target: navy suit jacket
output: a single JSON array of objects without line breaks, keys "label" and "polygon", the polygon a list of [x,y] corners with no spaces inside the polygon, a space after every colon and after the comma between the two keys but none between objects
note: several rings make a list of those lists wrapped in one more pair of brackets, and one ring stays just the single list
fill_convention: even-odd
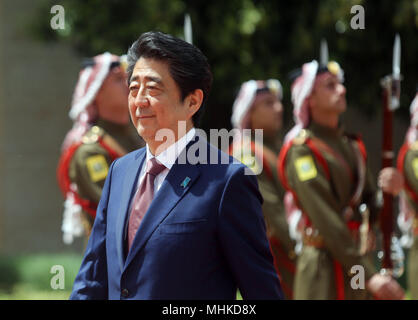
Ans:
[{"label": "navy suit jacket", "polygon": [[[181,156],[173,166],[155,196],[138,230],[129,253],[125,254],[128,208],[135,191],[137,179],[146,155],[146,149],[142,148],[114,161],[110,168],[105,183],[94,224],[80,269],[74,283],[70,299],[194,299],[202,300],[215,299],[235,299],[238,287],[244,299],[281,299],[283,295],[273,264],[261,209],[262,199],[255,176],[243,174],[246,167],[227,155],[196,136],[194,141],[190,142],[184,152],[193,152],[197,155],[206,150],[207,154],[204,163],[191,164],[188,159],[186,164],[178,163]],[[221,157],[229,159],[229,164],[219,164]],[[214,154],[218,159],[218,164],[205,164],[214,159]],[[188,176],[190,182],[183,183]]]}]

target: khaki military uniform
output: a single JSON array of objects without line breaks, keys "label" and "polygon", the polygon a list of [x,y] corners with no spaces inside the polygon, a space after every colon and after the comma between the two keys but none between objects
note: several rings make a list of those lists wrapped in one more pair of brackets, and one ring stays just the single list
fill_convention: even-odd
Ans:
[{"label": "khaki military uniform", "polygon": [[407,270],[407,279],[408,287],[412,299],[418,299],[418,218],[417,214],[418,210],[418,140],[412,144],[407,144],[402,147],[398,164],[405,178],[406,188],[405,192],[408,203],[414,214],[413,221],[413,232],[414,238],[412,246],[409,251],[409,254]]},{"label": "khaki military uniform", "polygon": [[[301,132],[296,138],[284,147],[280,156],[279,165],[283,168],[282,177],[283,183],[293,194],[297,201],[298,207],[302,210],[306,223],[303,232],[303,247],[297,262],[294,290],[294,299],[365,299],[370,297],[365,288],[354,290],[351,285],[351,268],[357,264],[364,268],[365,282],[376,272],[372,259],[366,254],[361,254],[359,248],[360,243],[359,226],[362,222],[362,216],[359,212],[358,205],[363,202],[368,205],[370,226],[375,222],[378,210],[378,203],[376,199],[375,185],[362,154],[361,150],[364,146],[359,144],[351,137],[345,134],[342,129],[331,129],[312,122],[309,127]],[[358,195],[357,200],[354,199],[356,192]]]},{"label": "khaki military uniform", "polygon": [[277,169],[277,157],[281,146],[278,139],[272,139],[264,138],[264,145],[258,145],[252,139],[252,148],[244,148],[242,155],[241,162],[245,164],[255,172],[261,172],[257,177],[259,188],[264,200],[262,207],[267,229],[267,233],[276,269],[279,276],[286,299],[293,299],[293,284],[295,269],[295,260],[296,256],[294,252],[295,242],[290,238],[283,204],[284,190],[278,178]]},{"label": "khaki military uniform", "polygon": [[99,120],[84,136],[71,157],[68,167],[68,175],[70,182],[76,184],[77,196],[82,208],[82,220],[86,235],[89,236],[94,220],[95,212],[101,196],[101,192],[111,163],[117,158],[144,145],[143,141],[138,135],[133,127],[129,126],[116,124],[103,120]]}]

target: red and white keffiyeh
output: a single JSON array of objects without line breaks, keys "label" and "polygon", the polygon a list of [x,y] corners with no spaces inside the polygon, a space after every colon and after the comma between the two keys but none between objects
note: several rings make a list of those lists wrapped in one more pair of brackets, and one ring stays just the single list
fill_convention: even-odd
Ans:
[{"label": "red and white keffiyeh", "polygon": [[408,130],[406,135],[406,139],[408,143],[412,143],[418,140],[418,93],[417,93],[410,106],[410,110],[411,118],[410,126]]},{"label": "red and white keffiyeh", "polygon": [[265,89],[273,94],[277,95],[278,99],[282,101],[283,95],[283,91],[282,86],[279,80],[275,79],[270,79],[265,81],[263,80],[250,80],[243,83],[233,105],[231,121],[234,128],[243,129],[249,129],[251,125],[249,122],[249,114],[251,109],[254,105],[258,96],[258,92],[263,92],[259,90]]},{"label": "red and white keffiyeh", "polygon": [[62,145],[62,151],[66,150],[71,144],[79,140],[88,130],[97,119],[97,107],[94,103],[94,100],[102,85],[109,73],[112,62],[120,61],[120,57],[107,52],[93,57],[94,65],[88,66],[84,68],[80,71],[77,83],[74,92],[69,116],[74,122],[72,129],[67,134]]},{"label": "red and white keffiyeh", "polygon": [[306,63],[302,66],[302,73],[293,83],[291,87],[291,98],[293,105],[293,113],[294,117],[295,125],[287,134],[285,138],[285,143],[290,140],[297,136],[301,129],[306,128],[309,123],[309,108],[308,99],[313,89],[319,65],[317,61],[313,60],[312,62]]},{"label": "red and white keffiyeh", "polygon": [[336,61],[331,61],[325,66],[320,67],[317,61],[313,60],[312,62],[306,63],[302,66],[302,72],[300,76],[295,79],[291,87],[291,98],[293,105],[293,111],[295,126],[289,131],[285,137],[285,143],[296,137],[301,130],[307,127],[310,121],[309,98],[315,85],[316,80],[320,77],[323,71],[327,71],[337,76],[341,84],[344,80],[344,72]]}]

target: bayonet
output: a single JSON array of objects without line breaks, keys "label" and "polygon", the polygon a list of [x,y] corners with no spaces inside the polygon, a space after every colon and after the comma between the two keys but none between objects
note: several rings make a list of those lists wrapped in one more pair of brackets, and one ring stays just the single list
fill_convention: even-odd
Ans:
[{"label": "bayonet", "polygon": [[392,88],[390,106],[390,110],[393,111],[397,109],[400,105],[400,85],[401,77],[400,70],[401,54],[401,50],[400,37],[398,33],[395,38],[393,50],[393,54],[392,75]]},{"label": "bayonet", "polygon": [[400,38],[399,34],[396,34],[393,50],[393,75],[392,75],[394,80],[400,80],[400,67],[401,53]]},{"label": "bayonet", "polygon": [[320,49],[320,65],[325,66],[328,64],[329,58],[327,41],[323,38],[322,40],[321,38]]},{"label": "bayonet", "polygon": [[191,19],[189,14],[185,14],[184,23],[184,35],[185,41],[186,41],[191,44],[193,44],[193,40],[192,29]]}]

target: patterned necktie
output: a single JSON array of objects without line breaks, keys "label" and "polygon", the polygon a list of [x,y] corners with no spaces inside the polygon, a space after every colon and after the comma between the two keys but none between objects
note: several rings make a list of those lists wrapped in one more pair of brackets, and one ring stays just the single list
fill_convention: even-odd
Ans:
[{"label": "patterned necktie", "polygon": [[155,157],[147,162],[146,174],[141,183],[137,191],[133,200],[129,219],[128,228],[128,253],[130,249],[136,233],[145,214],[153,198],[154,194],[154,181],[156,176],[160,173],[166,168],[163,164],[159,163]]}]

